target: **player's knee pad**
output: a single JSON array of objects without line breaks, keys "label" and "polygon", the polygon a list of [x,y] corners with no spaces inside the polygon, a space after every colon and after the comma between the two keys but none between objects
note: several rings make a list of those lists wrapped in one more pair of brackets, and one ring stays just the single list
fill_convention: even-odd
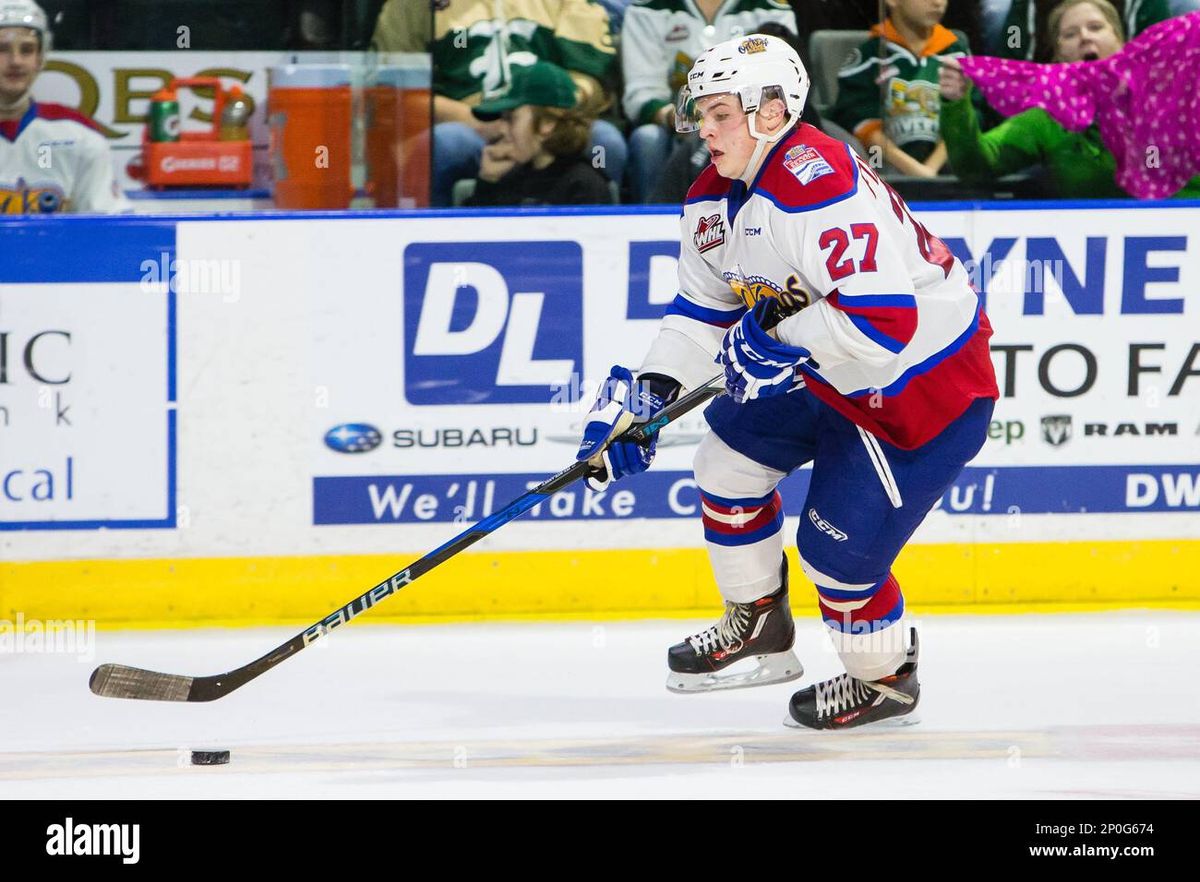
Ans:
[{"label": "player's knee pad", "polygon": [[784,477],[784,473],[759,464],[733,449],[712,432],[708,432],[702,440],[696,452],[693,464],[694,474],[697,484],[703,492],[729,498],[765,497],[772,493],[780,480]]},{"label": "player's knee pad", "polygon": [[806,504],[801,513],[796,538],[797,547],[802,568],[809,579],[817,585],[839,586],[859,589],[873,585],[885,578],[891,568],[892,558],[890,553],[879,554],[870,537],[850,536],[842,527],[851,527],[827,519],[813,504]]},{"label": "player's knee pad", "polygon": [[[839,555],[836,548],[831,546],[833,540],[827,540],[801,528],[797,535],[797,548],[802,569],[807,577],[817,586],[843,587],[857,589],[870,587],[878,580],[865,573],[850,561]],[[801,515],[802,519],[808,516],[807,508]]]}]

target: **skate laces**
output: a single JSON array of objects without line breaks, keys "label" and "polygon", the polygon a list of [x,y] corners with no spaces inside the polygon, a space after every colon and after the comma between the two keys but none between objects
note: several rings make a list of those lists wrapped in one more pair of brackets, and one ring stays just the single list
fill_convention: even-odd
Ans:
[{"label": "skate laces", "polygon": [[741,638],[750,620],[750,606],[730,602],[726,604],[726,611],[720,621],[704,631],[687,639],[697,654],[702,655],[718,647],[727,650],[742,642]]},{"label": "skate laces", "polygon": [[816,702],[818,718],[834,715],[864,702],[871,697],[872,691],[879,693],[881,699],[890,698],[904,704],[912,704],[915,699],[907,694],[878,682],[860,680],[843,673],[836,678],[816,684]]}]

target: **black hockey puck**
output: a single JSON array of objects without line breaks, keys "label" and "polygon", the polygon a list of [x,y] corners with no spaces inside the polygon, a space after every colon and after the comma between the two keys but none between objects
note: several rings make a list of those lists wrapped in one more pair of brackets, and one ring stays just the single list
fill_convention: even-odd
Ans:
[{"label": "black hockey puck", "polygon": [[230,760],[230,751],[226,750],[219,751],[191,751],[191,763],[194,765],[214,765],[227,764]]}]

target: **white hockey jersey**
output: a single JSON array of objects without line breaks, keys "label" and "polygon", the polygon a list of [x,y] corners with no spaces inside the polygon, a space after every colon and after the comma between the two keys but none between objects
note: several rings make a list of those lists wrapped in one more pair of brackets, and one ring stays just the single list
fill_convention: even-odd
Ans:
[{"label": "white hockey jersey", "polygon": [[68,107],[34,101],[21,119],[0,121],[0,214],[47,214],[61,212],[84,212],[107,213],[129,211],[131,207],[119,190],[114,177],[111,152],[105,138],[88,118]]},{"label": "white hockey jersey", "polygon": [[621,59],[624,88],[622,104],[626,116],[637,124],[651,123],[655,114],[664,106],[671,103],[699,54],[717,43],[755,32],[764,24],[775,22],[795,34],[796,28],[795,15],[785,0],[725,0],[710,25],[692,0],[638,0],[626,10],[621,31]]},{"label": "white hockey jersey", "polygon": [[964,267],[910,212],[904,201],[847,146],[802,122],[769,151],[751,186],[721,177],[711,164],[693,185],[683,211],[678,293],[640,370],[668,375],[693,389],[719,372],[712,361],[727,330],[761,297],[774,297],[798,312],[781,321],[775,333],[782,341],[812,353],[803,370],[809,391],[863,428],[901,448],[912,449],[933,438],[977,397],[999,397],[987,343],[992,331]]}]

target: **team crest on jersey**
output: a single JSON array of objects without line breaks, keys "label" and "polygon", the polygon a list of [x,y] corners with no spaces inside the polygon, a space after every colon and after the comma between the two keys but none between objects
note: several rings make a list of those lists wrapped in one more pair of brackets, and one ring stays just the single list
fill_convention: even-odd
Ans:
[{"label": "team crest on jersey", "polygon": [[757,54],[766,51],[768,45],[767,40],[763,37],[754,36],[748,38],[741,43],[738,50],[740,54],[748,55],[751,54]]},{"label": "team crest on jersey", "polygon": [[816,149],[803,144],[795,146],[788,150],[783,159],[784,166],[791,173],[805,186],[822,177],[834,173],[834,169],[830,165]]},{"label": "team crest on jersey", "polygon": [[694,243],[698,252],[703,252],[719,246],[725,243],[725,228],[723,218],[719,214],[706,217],[700,217],[694,235]]},{"label": "team crest on jersey", "polygon": [[770,279],[760,275],[744,275],[737,271],[723,272],[722,277],[732,290],[747,307],[752,307],[760,300],[767,297],[776,299],[779,304],[780,315],[786,317],[795,314],[813,302],[812,294],[804,288],[796,274],[791,274],[782,287]]},{"label": "team crest on jersey", "polygon": [[12,185],[0,183],[0,214],[6,215],[37,214],[53,214],[63,209],[66,201],[65,194],[60,187],[53,185],[29,186],[21,177]]},{"label": "team crest on jersey", "polygon": [[785,291],[778,296],[784,308],[783,315],[789,315],[795,314],[812,303],[814,299],[812,293],[803,286],[796,274],[791,274],[785,282]]},{"label": "team crest on jersey", "polygon": [[722,273],[723,278],[732,290],[747,307],[751,307],[762,298],[767,297],[777,298],[783,293],[783,289],[773,281],[760,275],[744,275],[737,271],[732,270]]}]

